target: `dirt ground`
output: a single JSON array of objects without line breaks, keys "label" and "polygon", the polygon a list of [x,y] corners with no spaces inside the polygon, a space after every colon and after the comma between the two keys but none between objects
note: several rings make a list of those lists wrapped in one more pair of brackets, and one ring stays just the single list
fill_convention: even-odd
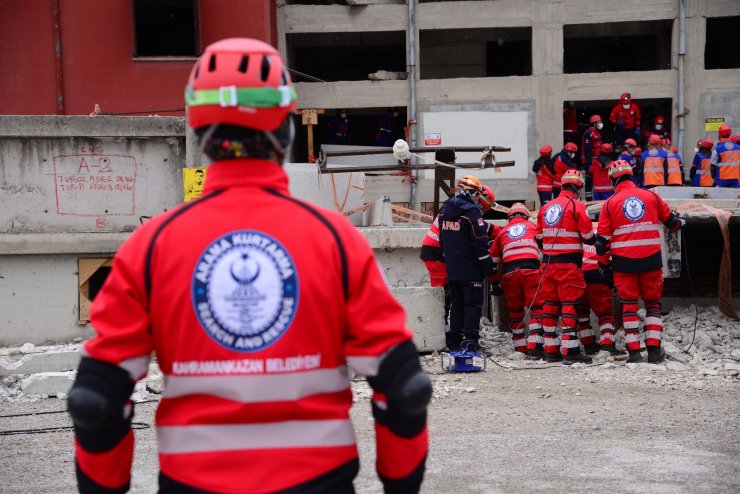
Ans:
[{"label": "dirt ground", "polygon": [[[614,493],[740,493],[740,380],[733,376],[700,374],[690,368],[674,370],[669,366],[613,362],[598,366],[550,366],[514,360],[500,360],[503,366],[525,368],[514,372],[489,363],[488,371],[475,374],[442,374],[436,356],[423,357],[425,368],[432,374],[435,390],[430,412],[431,446],[423,493],[609,492]],[[0,402],[0,493],[66,493],[75,491],[72,434],[68,431],[34,434],[7,435],[7,431],[62,427],[70,425],[66,413],[51,413],[14,417],[8,415],[64,410],[66,402],[58,399]],[[363,468],[355,483],[359,493],[383,492],[374,474],[374,440],[369,403],[370,389],[363,380],[354,384],[356,403],[353,412]],[[132,493],[156,493],[157,458],[154,428],[145,428],[136,432],[137,441]],[[136,422],[151,424],[156,402],[137,405]]]}]

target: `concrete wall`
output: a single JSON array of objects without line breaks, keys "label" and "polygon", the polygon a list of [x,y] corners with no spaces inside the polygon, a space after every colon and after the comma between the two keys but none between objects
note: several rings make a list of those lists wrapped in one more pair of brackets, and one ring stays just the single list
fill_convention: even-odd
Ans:
[{"label": "concrete wall", "polygon": [[[532,26],[532,77],[429,79],[416,80],[417,113],[448,110],[451,106],[466,111],[484,111],[491,106],[511,105],[509,111],[527,111],[530,126],[527,132],[527,165],[533,161],[540,145],[548,142],[556,149],[563,145],[562,122],[562,105],[564,101],[616,100],[622,91],[629,91],[635,99],[669,98],[673,100],[673,116],[678,114],[678,0],[602,0],[492,0],[419,3],[415,5],[416,59],[419,67],[425,63],[419,52],[419,30],[464,29]],[[672,54],[672,70],[577,74],[563,74],[563,25],[568,24],[641,21],[673,19]],[[706,17],[740,15],[740,2],[729,0],[687,0],[685,75],[686,93],[686,135],[681,153],[688,161],[697,139],[704,136],[704,118],[722,116],[735,127],[740,126],[740,69],[704,70],[704,53]],[[329,6],[305,6],[291,5],[278,8],[279,47],[285,52],[285,33],[300,32],[405,30],[408,26],[408,9],[407,5]],[[352,108],[398,106],[410,106],[410,81],[355,81],[323,83],[297,83],[299,105],[304,108]],[[501,199],[521,198],[524,191],[530,199],[537,197],[532,176],[525,180],[498,180],[500,187],[495,189]],[[417,129],[419,142],[423,142],[423,130],[420,125]],[[675,143],[678,125],[675,120],[672,124]],[[493,133],[489,142],[496,142]]]}]

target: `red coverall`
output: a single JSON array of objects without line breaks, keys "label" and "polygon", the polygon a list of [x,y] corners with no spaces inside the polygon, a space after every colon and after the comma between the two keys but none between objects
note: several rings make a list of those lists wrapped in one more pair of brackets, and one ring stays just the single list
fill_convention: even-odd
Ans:
[{"label": "red coverall", "polygon": [[443,253],[439,241],[439,216],[436,216],[422,242],[421,257],[430,275],[430,283],[432,287],[445,286],[447,283],[447,276]]},{"label": "red coverall", "polygon": [[[516,350],[526,354],[529,349],[542,349],[544,344],[542,329],[542,298],[538,292],[540,277],[540,251],[536,241],[536,226],[524,218],[514,217],[496,238],[491,247],[490,251],[493,262],[502,264],[501,284],[506,302],[512,330],[512,338]],[[525,309],[530,307],[529,337],[526,342],[524,325]]]},{"label": "red coverall", "polygon": [[662,336],[661,302],[663,283],[660,233],[661,223],[668,223],[673,231],[681,227],[677,217],[674,224],[669,206],[658,195],[651,191],[638,188],[630,181],[623,181],[617,185],[614,195],[603,204],[598,223],[597,235],[610,242],[614,274],[614,284],[623,306],[623,323],[627,348],[631,351],[639,351],[640,347],[639,335],[638,300],[643,299],[646,312],[644,327],[645,343],[648,347],[660,347]]},{"label": "red coverall", "polygon": [[[594,234],[592,224],[586,212],[585,205],[579,201],[574,193],[564,189],[558,197],[539,210],[537,228],[537,238],[542,241],[543,263],[544,261],[542,286],[544,301],[543,313],[544,347],[545,353],[556,354],[559,346],[563,355],[573,355],[581,353],[577,333],[577,306],[585,288],[582,267],[583,241],[593,243]],[[557,320],[562,315],[562,342],[557,333]]]},{"label": "red coverall", "polygon": [[[90,320],[98,335],[83,345],[86,356],[124,368],[135,381],[144,377],[154,349],[167,386],[156,414],[161,474],[199,490],[228,493],[271,492],[293,488],[305,493],[316,479],[353,478],[357,470],[358,453],[349,412],[352,401],[347,365],[362,376],[376,376],[388,350],[411,341],[412,334],[405,326],[405,312],[389,291],[365,237],[339,214],[308,205],[289,196],[287,175],[280,165],[267,161],[234,159],[210,165],[203,197],[150,219],[137,229],[117,252],[111,273],[93,303]],[[386,419],[376,421],[377,470],[381,479],[406,479],[423,471],[429,438],[424,421],[417,432],[400,437]],[[134,449],[133,431],[129,431],[113,450],[94,452],[76,443],[77,466],[97,485],[115,489],[128,481]],[[381,418],[388,408],[385,394],[374,393],[373,402]],[[259,209],[271,214],[252,214]]]},{"label": "red coverall", "polygon": [[639,129],[641,117],[639,107],[634,102],[630,102],[630,106],[628,109],[624,109],[620,100],[612,109],[610,115],[610,121],[615,125],[620,121],[624,121],[623,128],[626,130],[631,130],[638,126]]},{"label": "red coverall", "polygon": [[598,256],[595,247],[590,245],[584,245],[583,265],[584,277],[586,288],[579,307],[579,336],[584,345],[595,343],[591,332],[590,313],[592,309],[597,318],[601,334],[599,342],[600,345],[615,345],[615,330],[612,301],[612,291],[608,281],[599,274],[599,262],[605,265],[609,263],[608,255]]},{"label": "red coverall", "polygon": [[602,200],[608,198],[613,193],[614,188],[608,176],[608,166],[611,159],[607,156],[600,156],[597,158],[592,160],[589,172],[592,177],[592,188],[595,200]]}]

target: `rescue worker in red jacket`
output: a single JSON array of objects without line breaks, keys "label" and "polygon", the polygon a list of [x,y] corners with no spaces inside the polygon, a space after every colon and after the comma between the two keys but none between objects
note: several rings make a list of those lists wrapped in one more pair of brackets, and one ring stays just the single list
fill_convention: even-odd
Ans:
[{"label": "rescue worker in red jacket", "polygon": [[576,154],[578,150],[578,146],[572,142],[567,142],[561,152],[556,156],[553,167],[554,167],[553,186],[553,198],[557,198],[559,196],[561,189],[561,179],[563,174],[570,169],[577,169],[577,165],[575,161]]},{"label": "rescue worker in red jacket", "polygon": [[160,476],[160,492],[312,492],[354,492],[352,482],[359,469],[357,446],[349,412],[353,400],[346,366],[367,377],[375,392],[372,402],[376,429],[378,474],[387,491],[419,492],[428,446],[426,407],[431,395],[431,381],[421,369],[403,309],[391,295],[365,238],[342,216],[291,197],[282,164],[292,140],[295,92],[278,51],[259,40],[232,38],[209,45],[192,70],[186,90],[189,123],[199,137],[202,149],[213,162],[206,177],[204,196],[154,217],[139,227],[116,253],[111,273],[92,304],[91,321],[97,335],[88,341],[67,403],[75,428],[76,466],[80,493],[127,492],[134,449],[132,392],[136,381],[145,375],[154,350],[167,385],[157,411]]},{"label": "rescue worker in red jacket", "polygon": [[553,161],[551,157],[552,149],[551,145],[544,145],[539,150],[539,157],[534,161],[532,170],[536,175],[537,187],[537,191],[540,201],[541,206],[552,200],[553,190],[553,181],[555,174],[555,170]]},{"label": "rescue worker in red jacket", "polygon": [[602,143],[601,148],[601,154],[596,158],[592,160],[589,172],[592,176],[593,188],[593,198],[595,201],[604,200],[612,195],[614,189],[608,177],[608,164],[612,161],[611,154],[613,151],[613,146],[609,143]]},{"label": "rescue worker in red jacket", "polygon": [[[514,346],[517,351],[527,355],[531,349],[532,356],[544,357],[541,317],[542,313],[542,300],[538,295],[540,283],[540,252],[536,239],[536,226],[529,221],[529,211],[523,203],[518,202],[512,205],[507,214],[508,224],[496,238],[490,249],[492,259],[495,265],[501,264],[501,285],[506,301]],[[529,312],[529,339],[525,340],[526,336],[524,322],[527,312]]]},{"label": "rescue worker in red jacket", "polygon": [[650,136],[655,135],[659,136],[661,140],[662,139],[670,139],[671,135],[670,130],[666,127],[665,122],[665,117],[661,114],[656,115],[652,124],[648,126],[643,135],[644,137],[644,143],[646,147],[649,143]]},{"label": "rescue worker in red jacket", "polygon": [[[564,364],[570,365],[576,362],[591,363],[591,358],[581,354],[579,340],[577,334],[577,306],[582,297],[585,286],[582,268],[583,244],[593,244],[595,240],[591,221],[587,215],[585,205],[577,199],[578,193],[586,182],[579,170],[569,170],[562,177],[563,190],[559,197],[540,209],[537,222],[537,238],[541,243],[544,264],[542,286],[544,302],[542,324],[543,323],[545,359],[552,362],[562,358]],[[562,338],[558,342],[557,321],[562,316]]]},{"label": "rescue worker in red jacket", "polygon": [[697,146],[696,153],[693,159],[690,171],[691,185],[695,187],[714,187],[714,181],[713,177],[715,173],[711,164],[711,154],[714,147],[714,141],[708,137],[697,142]]},{"label": "rescue worker in red jacket", "polygon": [[450,313],[450,337],[448,341],[448,350],[455,351],[464,348],[476,352],[479,348],[479,333],[483,299],[483,280],[493,274],[493,265],[489,252],[490,237],[478,203],[482,188],[480,181],[472,175],[466,175],[457,183],[457,195],[446,202],[439,214],[440,242],[444,256],[451,302]]},{"label": "rescue worker in red jacket", "polygon": [[632,170],[628,163],[617,160],[610,167],[610,177],[615,185],[615,194],[603,204],[597,228],[596,251],[599,256],[611,252],[614,275],[614,284],[622,304],[622,314],[625,337],[630,362],[642,362],[639,335],[638,302],[640,298],[644,301],[646,316],[644,326],[645,342],[648,352],[648,363],[659,363],[665,355],[661,347],[662,334],[661,301],[663,284],[660,231],[662,224],[674,232],[682,227],[677,213],[671,211],[665,202],[654,192],[637,188],[630,180]]},{"label": "rescue worker in red jacket", "polygon": [[715,168],[714,180],[717,187],[732,188],[740,188],[740,145],[736,144],[731,138],[732,130],[728,124],[723,124],[718,131],[719,139],[715,148],[712,153],[711,163]]},{"label": "rescue worker in red jacket", "polygon": [[636,185],[641,186],[643,178],[643,173],[644,165],[642,155],[642,148],[638,147],[635,147],[632,154],[634,161],[633,171],[634,175],[632,178],[633,183]]},{"label": "rescue worker in red jacket", "polygon": [[603,129],[603,123],[600,115],[592,115],[589,119],[590,126],[584,133],[582,137],[581,156],[581,169],[585,173],[584,177],[586,182],[583,190],[586,200],[592,200],[592,185],[591,176],[587,174],[591,164],[594,159],[598,158],[601,152],[601,145],[603,141],[600,131]]},{"label": "rescue worker in red jacket", "polygon": [[639,108],[632,98],[630,92],[623,92],[618,103],[612,109],[610,115],[610,120],[614,126],[614,132],[613,141],[615,146],[620,146],[627,137],[640,137],[640,123],[641,117]]},{"label": "rescue worker in red jacket", "polygon": [[[449,346],[451,336],[449,329],[450,296],[447,284],[447,275],[443,252],[440,245],[439,214],[433,221],[429,229],[422,242],[420,257],[424,262],[430,276],[430,283],[432,287],[444,287],[445,300],[444,303],[444,312],[445,334],[448,345]],[[483,214],[495,205],[495,196],[493,190],[488,186],[484,184],[482,187],[483,191],[479,199],[479,204]],[[501,228],[490,223],[486,223],[488,234],[490,238],[495,238]]]},{"label": "rescue worker in red jacket", "polygon": [[684,168],[682,159],[676,146],[669,144],[666,149],[667,157],[667,168],[666,185],[673,186],[684,186]]},{"label": "rescue worker in red jacket", "polygon": [[[584,345],[586,354],[596,353],[599,349],[607,351],[613,355],[619,355],[625,353],[616,350],[615,343],[615,323],[612,302],[613,275],[611,267],[611,260],[608,254],[598,256],[594,245],[584,245],[583,264],[584,279],[586,283],[586,288],[579,307],[579,336]],[[591,310],[596,315],[600,332],[599,342],[597,345],[592,334],[590,316]]]},{"label": "rescue worker in red jacket", "polygon": [[661,138],[656,135],[650,136],[647,151],[643,153],[642,160],[643,165],[642,170],[642,186],[649,189],[658,186],[666,185],[666,179],[668,170],[667,153],[661,147]]}]

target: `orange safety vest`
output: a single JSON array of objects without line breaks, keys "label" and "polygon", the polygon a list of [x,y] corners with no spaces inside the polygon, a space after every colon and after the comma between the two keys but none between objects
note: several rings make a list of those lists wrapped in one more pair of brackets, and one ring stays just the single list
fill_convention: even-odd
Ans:
[{"label": "orange safety vest", "polygon": [[643,153],[643,168],[644,186],[656,186],[665,185],[665,169],[666,153],[661,150],[655,149],[650,149],[647,153]]},{"label": "orange safety vest", "polygon": [[718,143],[716,150],[717,149],[718,158],[717,163],[719,179],[724,180],[740,180],[740,147],[729,141]]},{"label": "orange safety vest", "polygon": [[700,176],[699,181],[699,186],[706,187],[714,187],[714,180],[711,174],[711,158],[706,158],[701,160],[700,167],[696,170],[696,174]]},{"label": "orange safety vest", "polygon": [[681,162],[676,154],[672,153],[668,155],[667,161],[668,169],[667,181],[667,185],[683,185],[683,176]]}]

